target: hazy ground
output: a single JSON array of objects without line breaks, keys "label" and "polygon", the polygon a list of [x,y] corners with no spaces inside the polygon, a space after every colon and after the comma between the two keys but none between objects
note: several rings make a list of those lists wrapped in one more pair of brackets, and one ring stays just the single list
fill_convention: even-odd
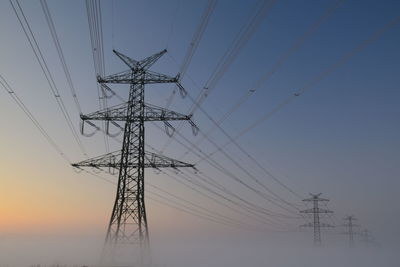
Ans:
[{"label": "hazy ground", "polygon": [[[195,239],[191,238],[169,239],[161,238],[152,242],[153,265],[161,267],[198,267],[211,266],[220,267],[224,266],[239,267],[256,267],[260,266],[283,267],[387,267],[398,267],[400,260],[399,251],[394,248],[364,248],[360,247],[350,250],[343,246],[339,247],[335,244],[322,248],[312,248],[308,242],[302,245],[294,239],[291,245],[273,236],[269,238],[270,243],[262,242],[258,238],[248,239],[239,236],[233,237],[218,238],[211,236],[204,235]],[[94,236],[77,237],[43,236],[36,235],[29,238],[13,236],[2,236],[0,246],[0,266],[29,266],[33,264],[49,265],[53,264],[68,265],[97,265],[101,248],[102,239]]]}]

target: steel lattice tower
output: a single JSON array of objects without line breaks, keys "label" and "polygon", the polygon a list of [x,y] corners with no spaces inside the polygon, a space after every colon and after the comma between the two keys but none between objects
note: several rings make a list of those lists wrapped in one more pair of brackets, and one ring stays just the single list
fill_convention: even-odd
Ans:
[{"label": "steel lattice tower", "polygon": [[344,218],[344,219],[346,222],[343,226],[347,227],[347,232],[345,232],[349,237],[349,246],[350,248],[354,247],[354,228],[360,226],[356,224],[353,222],[357,220],[355,217],[351,215]]},{"label": "steel lattice tower", "polygon": [[370,231],[368,229],[364,229],[360,234],[362,239],[361,240],[365,245],[366,247],[370,247],[371,245],[372,243],[373,245],[373,240],[371,236]]},{"label": "steel lattice tower", "polygon": [[320,198],[321,193],[317,194],[310,194],[312,198],[305,199],[302,201],[308,202],[312,202],[313,204],[313,208],[301,211],[299,212],[307,214],[313,214],[313,223],[310,223],[302,225],[302,227],[313,227],[314,233],[314,245],[316,246],[320,246],[321,244],[321,227],[334,227],[332,225],[320,222],[320,214],[324,214],[333,213],[333,211],[328,210],[319,208],[319,202],[327,202],[330,200],[326,199]]},{"label": "steel lattice tower", "polygon": [[121,128],[117,122],[125,122],[122,147],[120,151],[109,153],[105,155],[79,162],[71,165],[78,168],[86,167],[97,168],[106,168],[118,170],[118,182],[116,195],[111,217],[109,223],[106,238],[106,244],[118,245],[123,244],[139,244],[142,249],[149,246],[149,233],[145,205],[144,174],[145,168],[156,168],[169,167],[173,168],[184,167],[194,167],[194,165],[175,160],[161,155],[145,151],[145,130],[144,121],[164,121],[167,130],[173,128],[167,121],[172,120],[188,120],[196,131],[196,126],[190,121],[190,117],[179,113],[145,103],[145,84],[168,83],[175,83],[184,97],[186,92],[179,82],[179,75],[172,77],[148,70],[167,50],[164,50],[140,61],[135,60],[114,50],[112,51],[128,66],[129,70],[105,77],[97,77],[98,82],[103,86],[108,83],[115,84],[130,84],[129,100],[125,103],[86,115],[81,115],[82,123],[82,134],[84,122],[96,127],[91,121],[98,120],[105,121],[108,129],[110,123]]}]

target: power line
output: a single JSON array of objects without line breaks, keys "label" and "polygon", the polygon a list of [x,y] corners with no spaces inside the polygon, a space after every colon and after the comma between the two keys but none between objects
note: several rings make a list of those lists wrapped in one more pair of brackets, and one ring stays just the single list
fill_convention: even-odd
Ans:
[{"label": "power line", "polygon": [[[240,169],[249,177],[265,190],[269,193],[275,197],[275,200],[279,201],[298,210],[298,208],[281,197],[268,187],[252,174],[247,170],[237,161],[224,150],[222,149],[219,151],[227,158],[236,166]],[[300,196],[274,176],[253,157],[241,146],[234,140],[232,141],[238,149],[250,159],[268,175],[268,177],[272,178],[282,186],[295,195]],[[200,130],[199,129],[199,133],[203,135],[214,147],[219,148],[219,145],[215,142],[208,136]],[[198,107],[209,119],[215,123],[215,121],[202,107]],[[232,140],[232,138],[222,127],[218,126],[225,136]],[[266,196],[262,192],[258,191],[257,195],[258,194],[262,196]],[[268,200],[273,202],[277,205],[279,205],[269,198]],[[188,95],[189,99],[193,100],[190,95]],[[287,208],[282,208],[285,209]],[[289,211],[292,212],[294,211]]]},{"label": "power line", "polygon": [[[15,14],[24,32],[26,37],[46,79],[53,95],[73,136],[81,151],[84,155],[88,155],[87,154],[83,145],[74,127],[71,119],[56,85],[38,44],[33,32],[18,0],[16,0],[16,5],[11,0],[9,0]],[[17,6],[19,11],[18,13],[16,6]]]},{"label": "power line", "polygon": [[[256,165],[270,178],[272,179],[295,196],[300,199],[302,199],[302,196],[287,185],[281,181],[268,170],[252,156],[240,145],[235,141],[233,141],[236,147],[244,154]],[[210,121],[214,123],[214,125],[230,140],[234,139],[220,126],[220,123],[217,123],[207,111],[203,107],[199,107],[199,109]],[[212,145],[218,149],[220,148],[209,136],[209,134],[206,134],[199,129],[199,133],[201,134],[203,138],[209,141]],[[190,153],[188,152],[193,152],[193,149],[199,149],[197,144],[190,141],[191,147],[186,147],[186,151],[185,154]],[[224,156],[225,156],[231,161],[233,161],[235,165],[239,164],[233,160],[227,153],[226,151],[223,151]],[[192,96],[188,93],[188,97],[195,105],[196,103]],[[257,185],[261,183],[258,179],[253,176],[252,179],[256,181]],[[283,200],[284,203],[288,201]],[[180,157],[181,160],[184,157]],[[266,187],[263,184],[262,187]],[[222,147],[221,150],[222,152]],[[244,167],[239,167],[242,168]]]},{"label": "power line", "polygon": [[[239,183],[248,189],[252,191],[261,197],[269,202],[274,203],[274,199],[273,199],[252,186],[251,186],[246,183],[236,175],[231,172],[225,168],[217,162],[216,161],[206,160],[206,164],[207,163],[214,168],[226,176],[230,178]],[[176,134],[186,142],[190,144],[194,144],[179,132]],[[205,153],[201,149],[196,147],[200,155],[198,153],[193,153],[197,156],[201,158],[202,157],[201,155],[205,155]],[[173,137],[177,143],[178,143],[187,148],[188,146],[184,144],[183,143],[183,142]],[[157,125],[155,125],[155,127],[162,131],[164,131]],[[290,212],[294,213],[296,212],[292,211]]]},{"label": "power line", "polygon": [[[162,189],[156,185],[146,182],[147,185],[156,189],[162,192],[167,195],[184,202],[188,204],[188,205],[183,204],[170,199],[160,194],[155,192],[148,189],[146,191],[149,195],[154,195],[164,200],[158,202],[162,204],[170,207],[187,213],[200,218],[211,221],[218,224],[231,227],[244,229],[254,231],[260,231],[261,229],[254,228],[250,225],[245,224],[234,219],[223,215],[209,209],[203,207],[197,204],[187,200],[167,191]],[[81,169],[82,171],[104,181],[113,185],[117,185],[116,183],[100,175]],[[154,198],[147,196],[148,199],[155,200]],[[203,212],[199,211],[199,209],[205,211]],[[272,229],[267,229],[270,231]],[[166,174],[165,172],[162,173]]]},{"label": "power line", "polygon": [[[64,153],[60,150],[58,146],[51,138],[41,126],[39,123],[30,112],[19,98],[11,88],[4,78],[0,75],[1,81],[0,82],[5,90],[6,90],[14,100],[38,129],[46,139],[55,149],[59,154],[63,156],[66,161],[70,162],[68,158],[66,158]],[[201,208],[215,215],[216,213],[208,210],[196,204],[183,199],[176,196],[164,190],[161,192],[167,193],[172,196],[180,200],[185,201],[199,208]],[[101,176],[87,171],[83,169],[79,169],[99,178],[114,185],[117,184]],[[160,190],[160,188],[154,185],[149,185],[151,186]],[[206,218],[205,216],[201,216],[201,218],[210,220],[210,218]],[[190,214],[197,216],[196,213],[191,212]],[[218,221],[212,220],[217,223],[222,223]],[[237,224],[233,226],[237,228]],[[227,217],[224,218],[233,220]],[[173,208],[178,208],[177,206]],[[223,224],[227,225],[226,223]],[[167,203],[162,203],[165,204]]]},{"label": "power line", "polygon": [[[235,45],[232,51],[239,51],[242,46],[246,43],[248,39],[254,31],[257,26],[262,20],[263,17],[269,9],[273,3],[273,0],[267,6],[267,2],[263,1],[263,8],[254,16],[252,21],[245,27],[240,31],[242,35],[238,34],[237,40],[239,40]],[[236,161],[224,151],[222,151],[223,154],[253,180],[271,194],[275,196],[278,200],[298,210],[294,205],[285,200],[280,197],[275,193],[258,180],[255,176],[251,174]],[[278,179],[274,176],[253,157],[243,149],[240,145],[235,142],[235,145],[248,157],[254,162],[270,177],[277,182],[286,189],[298,197],[301,198],[301,196],[284,184]],[[226,53],[220,61],[219,65],[223,69],[229,66],[228,62],[232,63],[237,54],[234,52],[230,53]],[[195,100],[188,94],[190,99],[193,103],[190,113],[193,114],[194,110],[198,108],[215,124],[216,124],[215,120],[200,106],[202,104]],[[219,73],[218,76],[213,77],[209,79],[208,83],[212,85],[216,84],[219,79],[218,77],[222,77],[224,71],[221,71],[218,66],[215,73]],[[200,130],[200,133],[211,143],[218,148],[218,145],[214,142],[206,135]],[[229,138],[231,138],[219,125],[218,126],[222,132]],[[261,194],[263,198],[266,195]],[[163,152],[165,147],[160,151]],[[170,137],[169,142],[172,140]],[[271,201],[270,199],[267,201]]]},{"label": "power line", "polygon": [[196,164],[200,163],[202,161],[211,157],[250,131],[263,122],[271,117],[287,105],[291,103],[294,99],[303,94],[314,86],[325,77],[336,69],[341,66],[363,49],[378,38],[395,25],[400,22],[400,16],[398,16],[385,25],[381,28],[375,32],[368,38],[363,41],[358,45],[339,59],[339,60],[323,71],[319,73],[316,77],[311,80],[298,90],[286,98],[271,110],[252,123],[236,135],[233,138],[222,145],[219,148],[208,154],[208,156],[203,158],[199,160]]},{"label": "power line", "polygon": [[177,201],[169,199],[168,198],[148,189],[147,192],[151,194],[159,197],[176,205],[180,205],[180,206],[185,208],[190,211],[194,212],[199,215],[207,218],[215,222],[228,226],[235,228],[239,228],[252,229],[251,227],[240,225],[242,224],[233,223],[232,219],[227,220],[219,218],[219,216],[210,215],[210,214],[203,212],[198,209],[195,209],[192,205],[192,207]]},{"label": "power line", "polygon": [[[184,178],[195,185],[219,196],[222,194],[217,194],[215,190],[210,188],[216,188],[225,194],[232,198],[236,199],[235,202],[238,203],[237,201],[242,202],[238,204],[247,209],[247,210],[251,210],[264,215],[278,218],[291,219],[297,219],[302,217],[288,215],[268,209],[264,207],[254,203],[247,200],[223,186],[217,183],[215,179],[197,170],[193,175],[196,177],[191,177],[187,172],[186,174],[181,170],[180,174],[185,176]],[[200,181],[204,182],[206,184],[210,186],[203,185]],[[203,175],[199,175],[200,172]]]},{"label": "power line", "polygon": [[[208,25],[211,16],[214,10],[218,0],[209,0],[206,8],[203,12],[200,23],[199,23],[188,47],[184,58],[181,64],[179,69],[180,79],[185,75],[193,57],[196,51],[206,29]],[[175,86],[173,90],[167,100],[165,108],[169,108],[177,92],[178,88]]]},{"label": "power line", "polygon": [[[222,166],[215,162],[206,162],[212,165],[215,168],[220,171],[224,174],[228,176],[229,176],[247,187],[250,187],[248,185],[247,185],[237,177],[224,168]],[[190,144],[192,144],[189,140],[180,133],[178,133],[178,135]],[[123,99],[111,89],[109,89],[112,93],[114,95],[120,99],[121,100]],[[188,148],[188,147],[179,140],[174,137],[173,138],[177,140],[174,141],[176,141],[185,147]],[[160,130],[163,131],[163,129],[161,129],[161,127],[154,123],[153,124],[154,126]],[[161,153],[153,148],[151,149],[155,150],[157,153]],[[198,148],[200,152],[204,154],[201,150],[201,149]],[[298,210],[298,208],[293,205],[291,206],[294,207]],[[263,209],[265,213],[265,208],[260,208]],[[224,191],[227,192],[226,188]],[[238,198],[237,194],[235,197]],[[267,196],[263,195],[264,198]],[[267,200],[271,201],[270,198]],[[243,199],[239,199],[242,201],[243,201]],[[255,189],[251,187],[250,188],[254,189],[253,190]],[[267,212],[271,212],[269,211],[267,210]],[[198,153],[197,156],[199,157]],[[259,207],[256,208],[260,209]],[[215,180],[214,183],[215,185]]]},{"label": "power line", "polygon": [[[236,212],[244,215],[248,217],[251,217],[264,224],[271,226],[281,226],[283,222],[278,222],[273,219],[269,217],[265,217],[265,213],[259,213],[244,205],[223,195],[208,187],[195,182],[193,180],[186,177],[178,173],[171,175],[164,173],[168,177],[172,179],[203,196],[208,198],[223,206]],[[199,190],[192,186],[188,185],[185,181],[186,181],[212,194],[217,196],[218,198],[211,197],[211,196]],[[226,200],[229,204],[222,202],[220,199]],[[236,207],[229,205],[231,204],[235,205]],[[178,180],[179,177],[182,180]],[[237,207],[241,209],[237,209]],[[270,214],[267,215],[271,216]]]},{"label": "power line", "polygon": [[[198,179],[202,180],[202,181],[211,186],[214,187],[232,197],[244,203],[253,210],[264,214],[267,212],[268,215],[269,210],[268,210],[261,206],[248,201],[236,194],[219,183],[213,178],[203,172],[199,170],[197,170],[193,175]],[[300,217],[281,214],[275,214],[283,218],[295,219],[300,218]]]},{"label": "power line", "polygon": [[[101,4],[99,0],[86,0],[86,7],[89,29],[91,44],[93,60],[96,78],[98,76],[104,77],[105,72],[104,52],[103,37],[102,19],[101,8]],[[100,84],[96,84],[97,88],[99,107],[101,109],[106,109],[108,104],[107,103],[107,96],[104,91],[104,89]],[[103,136],[106,152],[108,153],[110,149],[108,137],[106,131]],[[106,122],[103,123],[103,128],[106,129]]]},{"label": "power line", "polygon": [[65,75],[67,80],[67,82],[74,100],[76,106],[79,112],[79,114],[82,114],[82,109],[78,99],[76,91],[67,65],[65,59],[56,30],[48,7],[47,2],[46,0],[40,0],[43,12],[44,12],[46,20],[55,46]]},{"label": "power line", "polygon": [[22,101],[16,93],[2,75],[0,75],[0,83],[5,90],[15,102],[18,106],[25,114],[34,125],[39,131],[45,139],[63,159],[69,163],[71,162],[67,156],[48,133],[41,125],[39,122],[31,112]]},{"label": "power line", "polygon": [[[217,121],[216,121],[209,115],[207,111],[200,107],[199,108],[214,125],[206,134],[202,133],[202,137],[199,141],[195,143],[198,147],[203,140],[210,140],[209,136],[215,129],[219,129],[228,139],[232,140],[232,138],[221,126],[222,122],[226,120],[230,115],[249,99],[249,98],[267,79],[271,77],[290,55],[294,53],[320,26],[345,0],[337,0],[335,4],[328,9],[304,34],[297,39],[294,43],[275,63],[271,69],[261,77],[251,89],[247,90],[245,94]],[[297,193],[287,185],[285,184],[276,177],[246,151],[237,142],[233,140],[233,144],[264,172],[267,176],[271,178],[281,186],[297,197],[301,199],[301,195]],[[193,147],[182,154],[181,159],[193,149]],[[193,98],[189,94],[189,98],[194,102]]]},{"label": "power line", "polygon": [[[307,40],[318,30],[322,23],[326,21],[341,5],[345,0],[338,0],[327,10],[323,14],[316,22],[311,25],[311,27],[298,38],[295,41],[284,54],[282,54],[278,60],[274,63],[270,70],[267,71],[261,78],[257,80],[253,86],[249,89],[240,97],[238,101],[231,106],[226,113],[225,113],[216,121],[212,120],[214,125],[207,131],[205,135],[194,144],[199,145],[206,139],[205,136],[209,136],[214,130],[219,129],[219,126],[225,121],[238,109],[267,81],[283,64],[289,57],[291,55],[299,49],[303,43]],[[186,151],[180,158],[182,158],[186,155],[191,151]]]},{"label": "power line", "polygon": [[[193,115],[197,108],[202,105],[202,104],[208,96],[213,90],[229,68],[236,59],[239,53],[242,49],[247,43],[253,35],[260,24],[273,6],[276,0],[271,0],[267,1],[263,0],[257,1],[257,3],[252,14],[249,19],[246,23],[240,30],[237,35],[232,44],[225,53],[219,61],[216,67],[203,88],[197,97],[195,103],[192,104],[188,111],[189,115]],[[167,141],[161,150],[163,152],[165,151],[172,141],[171,137]],[[184,124],[180,123],[175,132],[179,132]]]},{"label": "power line", "polygon": [[222,218],[223,221],[230,223],[234,222],[236,226],[237,225],[243,225],[246,227],[251,227],[250,225],[246,225],[245,223],[237,221],[224,215],[210,210],[205,208],[204,207],[185,199],[175,195],[155,185],[148,182],[146,184],[151,187],[172,197],[180,201],[187,203],[192,206],[203,211],[207,213],[210,213],[213,217],[218,218],[218,217]]}]

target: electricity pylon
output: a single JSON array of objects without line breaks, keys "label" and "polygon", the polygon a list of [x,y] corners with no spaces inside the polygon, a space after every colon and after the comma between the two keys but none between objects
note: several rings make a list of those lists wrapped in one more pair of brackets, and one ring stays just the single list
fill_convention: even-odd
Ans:
[{"label": "electricity pylon", "polygon": [[330,200],[326,199],[320,198],[321,193],[317,194],[309,194],[313,197],[306,199],[302,201],[309,202],[313,202],[313,208],[305,210],[299,211],[302,213],[309,214],[313,214],[313,223],[310,223],[302,225],[301,227],[313,227],[314,231],[314,245],[316,246],[320,246],[321,244],[321,227],[335,227],[332,225],[324,223],[320,223],[320,214],[324,214],[333,213],[333,211],[319,208],[319,202],[327,202]]},{"label": "electricity pylon", "polygon": [[[173,120],[188,120],[191,125],[197,129],[190,117],[182,114],[146,103],[144,94],[145,84],[175,83],[184,97],[186,92],[179,82],[179,75],[172,77],[148,70],[167,51],[164,50],[140,61],[135,60],[119,52],[112,50],[130,69],[129,70],[104,77],[97,77],[97,81],[103,86],[107,84],[130,84],[129,97],[128,102],[85,115],[81,115],[82,123],[82,133],[85,122],[97,128],[91,121],[101,120],[106,122],[107,134],[110,123],[124,130],[121,150],[73,164],[71,165],[78,168],[86,167],[99,168],[108,168],[108,170],[117,170],[119,175],[116,196],[106,236],[106,246],[110,246],[125,244],[138,244],[142,250],[147,250],[149,243],[149,233],[145,206],[144,173],[144,168],[158,168],[169,167],[173,168],[184,167],[194,167],[194,165],[186,163],[153,153],[145,151],[145,132],[144,121],[161,121],[165,123],[167,134],[169,129],[174,128],[167,122]],[[126,123],[123,128],[118,123]]]},{"label": "electricity pylon", "polygon": [[361,240],[365,245],[366,247],[370,247],[373,242],[372,241],[371,235],[369,230],[368,229],[364,229],[361,233]]},{"label": "electricity pylon", "polygon": [[349,237],[349,246],[350,248],[354,247],[354,236],[355,234],[354,229],[355,227],[359,227],[359,225],[353,223],[357,220],[354,216],[351,215],[344,218],[344,220],[347,222],[342,226],[345,226],[347,228],[347,232],[345,232]]}]

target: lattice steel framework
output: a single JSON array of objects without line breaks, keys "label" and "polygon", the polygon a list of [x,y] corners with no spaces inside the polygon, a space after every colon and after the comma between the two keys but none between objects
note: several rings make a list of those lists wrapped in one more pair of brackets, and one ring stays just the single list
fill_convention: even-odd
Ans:
[{"label": "lattice steel framework", "polygon": [[313,216],[313,222],[311,223],[305,224],[301,226],[303,227],[313,227],[314,233],[314,245],[316,246],[320,246],[321,244],[321,227],[334,227],[332,225],[320,222],[320,214],[326,214],[333,213],[333,211],[319,208],[319,202],[327,202],[330,200],[326,199],[320,198],[321,193],[317,194],[310,194],[312,198],[305,199],[302,201],[308,202],[312,202],[314,207],[306,210],[299,211],[302,213],[308,214],[312,214]]},{"label": "lattice steel framework", "polygon": [[[110,76],[96,78],[100,84],[130,84],[130,89],[128,102],[109,108],[85,115],[81,115],[82,123],[82,134],[84,123],[97,127],[91,121],[101,120],[107,123],[107,133],[110,122],[124,131],[121,151],[114,152],[101,156],[79,162],[71,165],[77,168],[87,167],[98,168],[106,168],[118,171],[118,182],[116,196],[108,228],[106,239],[106,244],[115,244],[136,243],[142,247],[148,247],[149,235],[145,204],[144,175],[145,168],[162,168],[194,167],[193,165],[150,152],[145,152],[145,121],[164,121],[167,130],[173,128],[167,121],[172,120],[188,120],[196,132],[197,128],[188,116],[166,109],[145,103],[144,89],[146,84],[165,83],[176,83],[183,97],[187,94],[179,81],[179,75],[172,77],[147,70],[167,51],[164,50],[140,61],[135,60],[119,52],[112,50],[130,69]],[[125,122],[125,127],[119,126],[119,122]]]},{"label": "lattice steel framework", "polygon": [[354,223],[357,219],[353,216],[352,215],[350,216],[346,216],[344,219],[346,223],[343,226],[347,228],[347,232],[343,233],[347,235],[348,235],[349,239],[349,246],[350,248],[354,247],[354,236],[355,234],[354,229],[355,227],[359,227],[360,226]]}]

